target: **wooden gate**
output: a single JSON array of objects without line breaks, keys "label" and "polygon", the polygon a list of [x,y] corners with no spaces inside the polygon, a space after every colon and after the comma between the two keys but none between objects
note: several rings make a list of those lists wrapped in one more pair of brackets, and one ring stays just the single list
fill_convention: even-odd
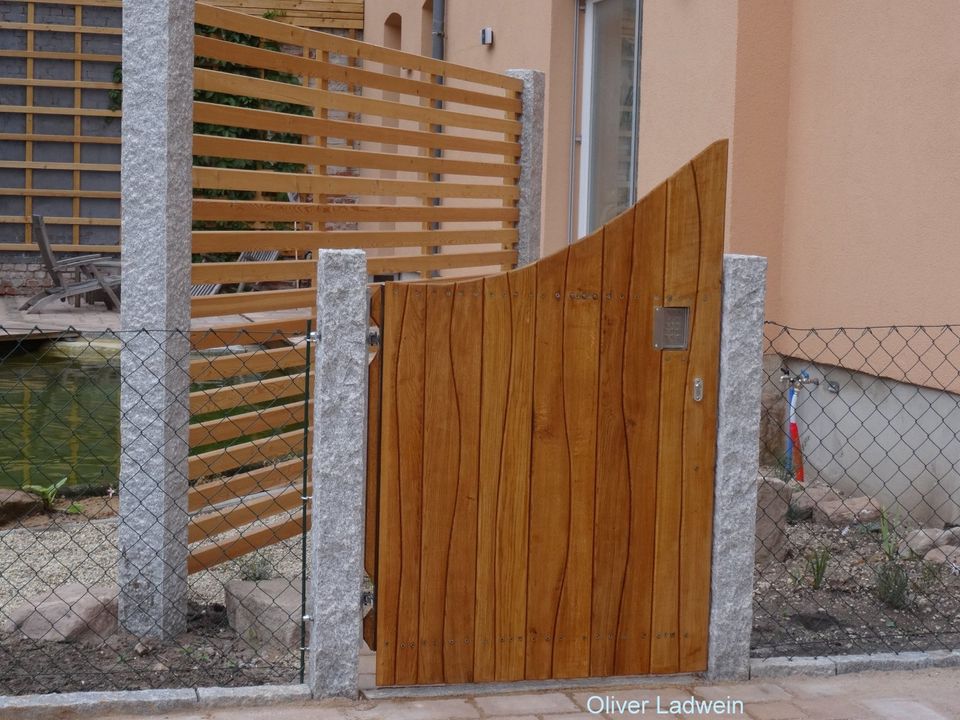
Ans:
[{"label": "wooden gate", "polygon": [[577,244],[527,267],[479,279],[424,283],[386,283],[382,298],[382,387],[378,387],[379,469],[376,578],[377,684],[399,685],[687,672],[705,670],[710,590],[712,501],[715,449],[727,142],[714,144],[632,208]]}]

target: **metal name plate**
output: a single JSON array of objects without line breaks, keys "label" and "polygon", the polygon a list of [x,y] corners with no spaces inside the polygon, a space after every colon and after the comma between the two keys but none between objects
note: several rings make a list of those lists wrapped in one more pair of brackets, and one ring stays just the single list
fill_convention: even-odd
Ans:
[{"label": "metal name plate", "polygon": [[689,342],[689,307],[671,307],[655,306],[654,311],[653,347],[660,350],[681,349],[687,349]]}]

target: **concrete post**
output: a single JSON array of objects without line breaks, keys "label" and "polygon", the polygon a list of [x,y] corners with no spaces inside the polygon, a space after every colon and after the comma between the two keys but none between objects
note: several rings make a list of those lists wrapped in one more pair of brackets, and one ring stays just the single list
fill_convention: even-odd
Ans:
[{"label": "concrete post", "polygon": [[127,0],[124,9],[123,35],[124,85],[122,132],[122,239],[123,247],[122,294],[120,519],[119,524],[119,621],[126,630],[141,637],[167,638],[182,632],[186,627],[187,489],[189,358],[191,230],[191,198],[194,0]]},{"label": "concrete post", "polygon": [[712,679],[744,679],[748,677],[752,615],[757,482],[759,455],[759,430],[766,259],[758,256],[726,255],[724,259],[718,426],[713,535],[713,553],[708,675]]},{"label": "concrete post", "polygon": [[361,642],[365,481],[367,402],[367,331],[369,318],[365,253],[358,250],[321,250],[318,259],[317,342],[314,357],[314,419],[312,476],[310,584],[306,614],[311,618],[307,680],[315,697],[358,697],[359,653]]},{"label": "concrete post", "polygon": [[541,252],[541,210],[543,151],[545,83],[543,71],[522,69],[510,69],[505,74],[520,79],[523,83],[522,97],[520,177],[519,181],[518,266],[522,267],[539,259]]}]

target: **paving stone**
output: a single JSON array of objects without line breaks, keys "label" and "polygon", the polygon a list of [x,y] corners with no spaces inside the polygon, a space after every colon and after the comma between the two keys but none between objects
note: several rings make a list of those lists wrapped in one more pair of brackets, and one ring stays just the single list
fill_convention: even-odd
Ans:
[{"label": "paving stone", "polygon": [[453,720],[479,718],[481,713],[464,699],[439,699],[437,700],[381,701],[371,708],[352,712],[350,716],[361,720]]},{"label": "paving stone", "polygon": [[523,714],[545,714],[554,713],[577,712],[581,710],[573,700],[560,692],[548,692],[546,693],[477,697],[476,702],[482,711],[488,715],[495,716]]},{"label": "paving stone", "polygon": [[791,700],[790,695],[782,688],[777,685],[768,683],[747,683],[738,685],[699,686],[694,688],[695,695],[707,700],[724,700],[728,699],[739,700],[745,703],[756,702],[766,702],[780,700]]},{"label": "paving stone", "polygon": [[807,720],[861,720],[864,716],[864,710],[862,706],[856,705],[852,702],[835,698],[821,698],[814,700],[797,700],[796,704],[806,713],[802,716]]},{"label": "paving stone", "polygon": [[952,720],[947,716],[942,714],[924,703],[908,699],[881,699],[861,700],[860,704],[872,711],[872,717],[878,720]]},{"label": "paving stone", "polygon": [[689,690],[681,688],[636,688],[632,689],[616,689],[586,693],[577,693],[573,696],[575,701],[583,708],[589,710],[588,702],[591,697],[610,697],[622,702],[636,701],[642,703],[647,701],[648,714],[656,708],[658,698],[662,707],[667,707],[672,700],[681,701],[689,699],[692,694]]},{"label": "paving stone", "polygon": [[746,705],[746,710],[750,717],[756,720],[806,720],[807,716],[801,708],[794,704],[789,702],[778,701],[769,703],[754,703]]}]

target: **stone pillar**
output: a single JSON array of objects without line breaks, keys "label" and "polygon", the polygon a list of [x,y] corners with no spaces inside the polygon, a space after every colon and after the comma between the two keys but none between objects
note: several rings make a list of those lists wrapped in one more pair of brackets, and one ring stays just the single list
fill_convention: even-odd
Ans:
[{"label": "stone pillar", "polygon": [[187,489],[190,294],[192,125],[194,0],[125,0],[123,30],[124,84],[122,131],[122,294],[120,519],[119,524],[119,621],[128,631],[142,637],[168,638],[182,632],[186,625]]},{"label": "stone pillar", "polygon": [[320,250],[318,261],[317,330],[320,336],[314,352],[314,415],[312,477],[310,581],[307,608],[310,624],[309,656],[306,679],[315,697],[358,697],[359,653],[361,643],[367,405],[367,332],[369,315],[365,253],[358,250]]},{"label": "stone pillar", "polygon": [[713,535],[713,553],[708,675],[712,679],[744,679],[748,677],[752,614],[759,437],[762,345],[767,258],[727,254],[724,258],[719,399]]},{"label": "stone pillar", "polygon": [[541,252],[541,209],[543,154],[545,82],[543,72],[523,69],[511,69],[505,73],[523,81],[521,122],[522,126],[520,141],[521,149],[519,186],[520,187],[518,234],[518,266],[522,267],[539,259]]}]

